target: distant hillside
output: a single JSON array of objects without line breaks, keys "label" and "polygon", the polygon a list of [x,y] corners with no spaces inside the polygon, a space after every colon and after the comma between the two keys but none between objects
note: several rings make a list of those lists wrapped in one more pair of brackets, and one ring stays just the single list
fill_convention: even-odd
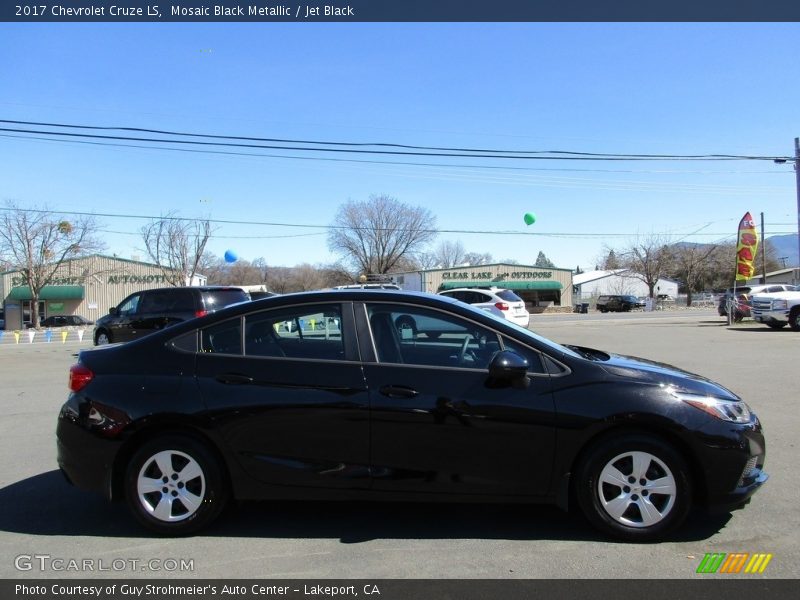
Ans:
[{"label": "distant hillside", "polygon": [[800,265],[800,258],[798,250],[798,234],[787,234],[785,235],[768,236],[767,241],[775,252],[774,256],[779,264],[783,263],[784,258],[787,267],[796,266]]},{"label": "distant hillside", "polygon": [[[774,256],[779,265],[785,263],[786,267],[791,267],[800,265],[800,258],[798,250],[798,234],[787,234],[783,235],[767,236],[767,244],[769,244],[774,252]],[[673,246],[681,248],[698,247],[708,246],[704,244],[688,242],[679,242]]]}]

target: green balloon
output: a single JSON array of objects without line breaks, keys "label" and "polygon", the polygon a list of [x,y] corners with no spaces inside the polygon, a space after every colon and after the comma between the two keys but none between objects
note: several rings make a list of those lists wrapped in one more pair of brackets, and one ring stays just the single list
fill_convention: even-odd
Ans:
[{"label": "green balloon", "polygon": [[524,216],[524,220],[527,225],[529,225],[533,224],[536,220],[536,215],[533,213],[526,213]]}]

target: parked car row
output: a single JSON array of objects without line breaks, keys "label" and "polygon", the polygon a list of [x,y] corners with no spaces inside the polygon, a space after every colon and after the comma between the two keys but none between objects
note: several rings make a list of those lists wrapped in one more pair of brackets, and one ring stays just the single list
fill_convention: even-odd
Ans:
[{"label": "parked car row", "polygon": [[[259,299],[274,296],[268,292],[248,292],[234,286],[207,286],[203,287],[178,287],[147,290],[131,294],[116,307],[110,309],[109,314],[97,320],[94,333],[94,345],[129,341],[184,321],[210,313],[230,305],[251,300],[251,294],[255,293]],[[454,298],[524,327],[528,326],[530,316],[523,300],[512,291],[495,287],[476,289],[457,289],[441,292],[442,295]],[[336,287],[336,291],[361,290],[401,290],[396,284],[360,284]],[[406,319],[398,325],[416,332],[424,328],[424,323],[417,323],[412,319]],[[288,330],[304,328],[299,324],[289,323],[282,326]],[[428,329],[431,336],[443,333]]]},{"label": "parked car row", "polygon": [[718,313],[720,317],[728,317],[728,311],[732,310],[732,320],[738,322],[747,317],[751,317],[752,297],[757,294],[772,293],[776,293],[786,291],[797,291],[797,286],[786,284],[769,284],[765,285],[741,286],[728,289],[725,293],[720,296],[718,307]]}]

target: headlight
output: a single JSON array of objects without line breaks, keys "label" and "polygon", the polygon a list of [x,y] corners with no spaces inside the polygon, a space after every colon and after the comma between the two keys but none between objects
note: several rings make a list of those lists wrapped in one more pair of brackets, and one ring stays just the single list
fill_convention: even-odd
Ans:
[{"label": "headlight", "polygon": [[783,299],[777,299],[772,301],[772,310],[787,310],[788,308],[787,300]]},{"label": "headlight", "polygon": [[673,389],[671,393],[674,397],[694,407],[699,409],[716,418],[726,421],[745,424],[750,422],[751,416],[751,411],[745,402],[739,401],[724,400],[719,398],[677,391]]}]

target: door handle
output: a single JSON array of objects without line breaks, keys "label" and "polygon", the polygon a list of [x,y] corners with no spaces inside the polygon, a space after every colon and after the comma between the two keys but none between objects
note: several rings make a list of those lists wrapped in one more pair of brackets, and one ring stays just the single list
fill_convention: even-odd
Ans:
[{"label": "door handle", "polygon": [[379,388],[380,393],[391,398],[413,398],[419,395],[419,392],[411,388],[403,386],[387,385]]},{"label": "door handle", "polygon": [[232,385],[238,385],[249,384],[253,383],[253,378],[248,376],[232,373],[227,373],[216,376],[216,380],[221,383]]}]

